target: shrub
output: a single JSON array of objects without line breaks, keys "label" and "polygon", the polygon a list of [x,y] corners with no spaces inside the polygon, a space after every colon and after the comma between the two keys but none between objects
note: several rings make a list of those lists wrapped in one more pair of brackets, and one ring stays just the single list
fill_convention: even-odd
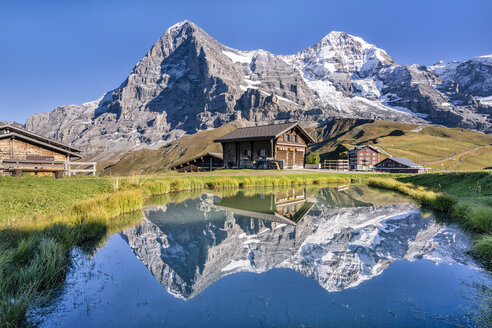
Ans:
[{"label": "shrub", "polygon": [[317,150],[314,154],[311,150],[307,155],[306,158],[306,163],[309,164],[319,164],[320,162],[320,156],[318,151]]}]

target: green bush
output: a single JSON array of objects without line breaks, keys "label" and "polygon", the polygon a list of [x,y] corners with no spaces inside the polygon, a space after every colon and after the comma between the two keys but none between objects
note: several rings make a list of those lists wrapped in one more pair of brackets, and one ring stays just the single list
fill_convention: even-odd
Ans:
[{"label": "green bush", "polygon": [[320,162],[320,156],[318,151],[317,150],[314,154],[311,150],[307,155],[306,158],[306,164],[319,164]]}]

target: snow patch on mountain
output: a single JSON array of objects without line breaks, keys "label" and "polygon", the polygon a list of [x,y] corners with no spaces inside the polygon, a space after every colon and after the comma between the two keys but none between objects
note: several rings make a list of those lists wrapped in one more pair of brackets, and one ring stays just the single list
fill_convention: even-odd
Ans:
[{"label": "snow patch on mountain", "polygon": [[255,54],[255,52],[246,52],[234,51],[236,52],[228,51],[222,51],[223,55],[224,54],[234,62],[245,64],[250,64]]}]

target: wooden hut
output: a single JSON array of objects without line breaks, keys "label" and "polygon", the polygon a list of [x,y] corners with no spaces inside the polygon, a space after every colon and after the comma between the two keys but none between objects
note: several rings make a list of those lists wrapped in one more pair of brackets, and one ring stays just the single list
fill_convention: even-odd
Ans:
[{"label": "wooden hut", "polygon": [[297,122],[279,124],[240,128],[233,131],[213,141],[222,143],[223,151],[223,156],[225,167],[230,168],[268,168],[271,162],[278,163],[278,168],[304,168],[304,165],[307,145],[315,141]]},{"label": "wooden hut", "polygon": [[417,164],[410,160],[406,158],[396,157],[391,157],[385,159],[379,163],[374,166],[374,170],[378,172],[399,173],[426,173],[428,170],[421,165]]},{"label": "wooden hut", "polygon": [[[15,126],[9,125],[2,125],[0,128],[0,175],[19,175],[24,172],[35,175],[42,175],[53,176],[58,178],[62,177],[64,173],[70,171],[70,165],[75,164],[70,160],[81,158],[81,150],[36,134]],[[85,163],[76,163],[78,165]],[[95,165],[93,171],[95,172]]]},{"label": "wooden hut", "polygon": [[208,152],[196,157],[189,160],[185,162],[180,163],[171,167],[171,169],[180,172],[195,172],[212,171],[224,167],[223,157],[221,153],[216,153]]}]

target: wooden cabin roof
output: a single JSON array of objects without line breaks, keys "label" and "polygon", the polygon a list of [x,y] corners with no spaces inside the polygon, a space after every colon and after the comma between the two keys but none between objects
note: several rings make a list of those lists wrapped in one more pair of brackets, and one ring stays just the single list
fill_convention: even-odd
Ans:
[{"label": "wooden cabin roof", "polygon": [[193,161],[201,158],[206,156],[210,156],[216,158],[220,160],[223,160],[223,155],[222,153],[208,152],[195,157],[194,157],[184,162],[181,162],[177,164],[172,166],[171,169],[178,168],[176,167],[181,166],[189,163]]},{"label": "wooden cabin roof", "polygon": [[377,166],[385,161],[391,160],[407,167],[414,168],[421,168],[422,166],[406,158],[400,157],[389,157],[377,164],[375,165]]},{"label": "wooden cabin roof", "polygon": [[249,127],[239,128],[219,138],[214,140],[214,142],[231,142],[238,141],[259,140],[263,140],[274,139],[295,127],[299,128],[302,134],[309,143],[313,143],[314,139],[296,122],[291,122],[289,123],[275,124]]},{"label": "wooden cabin roof", "polygon": [[2,125],[0,128],[0,139],[12,137],[39,145],[39,146],[54,150],[58,152],[76,157],[82,157],[80,154],[81,150],[77,148],[68,145],[42,136],[18,127],[10,125]]}]

